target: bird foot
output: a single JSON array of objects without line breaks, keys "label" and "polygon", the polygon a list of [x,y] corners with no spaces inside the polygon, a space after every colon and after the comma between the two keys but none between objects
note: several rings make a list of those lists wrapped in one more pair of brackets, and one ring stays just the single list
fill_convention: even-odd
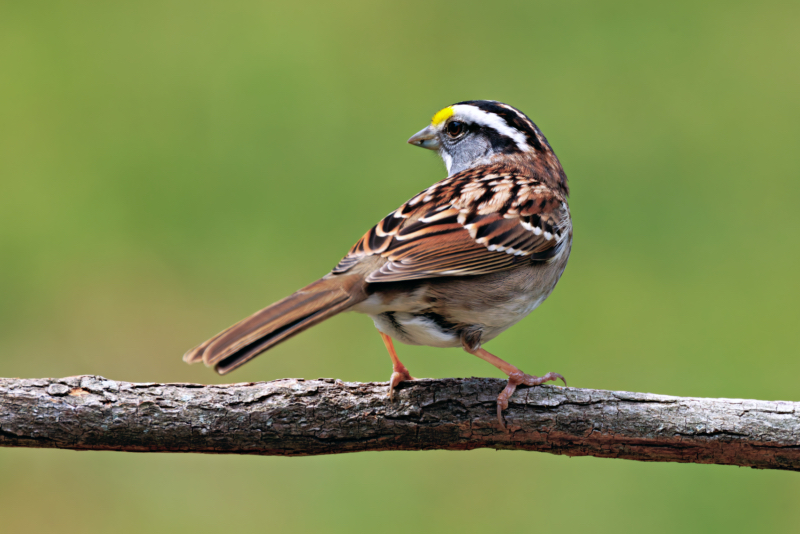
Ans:
[{"label": "bird foot", "polygon": [[557,373],[550,372],[541,377],[526,374],[520,371],[511,372],[506,386],[497,398],[497,416],[501,427],[508,430],[503,420],[502,413],[508,406],[510,397],[513,395],[518,385],[537,386],[549,381],[553,381],[560,379],[567,385],[566,381],[563,376]]},{"label": "bird foot", "polygon": [[395,400],[394,399],[394,388],[402,382],[406,381],[415,380],[415,378],[411,376],[406,368],[402,367],[403,368],[395,368],[390,378],[389,385],[389,390],[387,395],[391,401]]}]

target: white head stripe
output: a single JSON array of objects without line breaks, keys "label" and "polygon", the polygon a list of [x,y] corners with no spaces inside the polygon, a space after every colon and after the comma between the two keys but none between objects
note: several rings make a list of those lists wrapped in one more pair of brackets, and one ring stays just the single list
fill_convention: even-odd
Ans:
[{"label": "white head stripe", "polygon": [[501,134],[514,140],[521,151],[526,152],[530,150],[525,134],[516,129],[509,126],[503,118],[495,114],[487,112],[471,105],[464,104],[451,106],[454,113],[454,118],[461,118],[467,122],[481,125],[493,128]]},{"label": "white head stripe", "polygon": [[518,118],[523,121],[529,126],[530,126],[532,130],[536,130],[535,126],[529,118],[515,108],[504,103],[496,102],[500,107],[507,109],[517,115]]}]

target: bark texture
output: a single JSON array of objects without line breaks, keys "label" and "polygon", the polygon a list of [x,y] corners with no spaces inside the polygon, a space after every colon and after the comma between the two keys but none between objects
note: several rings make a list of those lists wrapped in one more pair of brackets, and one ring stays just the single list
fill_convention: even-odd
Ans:
[{"label": "bark texture", "polygon": [[800,402],[689,398],[649,394],[543,386],[517,389],[505,414],[508,433],[497,422],[495,399],[506,381],[482,378],[421,380],[401,385],[392,403],[386,398],[386,383],[346,383],[331,379],[285,379],[272,382],[219,385],[135,383],[117,382],[93,375],[54,379],[0,379],[0,446],[153,452],[203,452],[295,456],[364,451],[492,448],[549,452],[566,455],[734,465],[770,469],[800,470]]}]

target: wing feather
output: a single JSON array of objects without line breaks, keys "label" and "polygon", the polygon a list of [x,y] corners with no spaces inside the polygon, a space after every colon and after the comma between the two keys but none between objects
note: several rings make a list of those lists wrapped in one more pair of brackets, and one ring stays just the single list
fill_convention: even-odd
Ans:
[{"label": "wing feather", "polygon": [[382,220],[359,240],[332,272],[339,273],[348,271],[368,256],[379,255],[385,262],[377,264],[367,276],[367,282],[389,282],[447,276],[469,276],[507,269],[522,261],[546,261],[555,255],[571,232],[569,212],[564,196],[523,173],[506,171],[489,166],[456,174],[432,186],[414,197]]}]

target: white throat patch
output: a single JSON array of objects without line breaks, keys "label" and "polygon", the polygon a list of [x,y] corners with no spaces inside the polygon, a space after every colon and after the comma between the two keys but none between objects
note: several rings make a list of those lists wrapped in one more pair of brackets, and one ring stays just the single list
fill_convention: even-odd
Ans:
[{"label": "white throat patch", "polygon": [[452,156],[443,150],[440,150],[440,154],[445,164],[448,174],[449,176],[451,173],[451,168],[453,163],[453,159]]}]

